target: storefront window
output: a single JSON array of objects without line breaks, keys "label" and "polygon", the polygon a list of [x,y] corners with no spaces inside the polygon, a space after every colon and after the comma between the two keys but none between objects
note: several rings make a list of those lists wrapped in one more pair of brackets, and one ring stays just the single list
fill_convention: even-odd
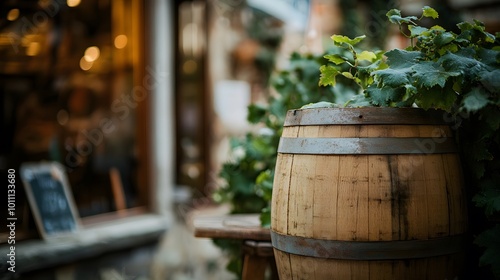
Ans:
[{"label": "storefront window", "polygon": [[[80,216],[84,217],[146,205],[148,196],[143,191],[147,185],[147,133],[144,125],[146,119],[148,86],[143,85],[146,69],[143,54],[144,28],[143,1],[61,0],[20,1],[3,1],[0,5],[0,90],[1,123],[0,168],[18,168],[25,162],[57,161],[64,166]],[[25,224],[29,224],[28,205],[18,205],[19,211],[24,210]],[[23,191],[20,183],[17,190]]]}]

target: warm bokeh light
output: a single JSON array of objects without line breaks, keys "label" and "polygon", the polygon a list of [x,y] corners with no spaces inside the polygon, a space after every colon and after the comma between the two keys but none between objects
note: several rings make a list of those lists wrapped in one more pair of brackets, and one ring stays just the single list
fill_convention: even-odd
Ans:
[{"label": "warm bokeh light", "polygon": [[75,7],[79,5],[81,1],[82,0],[67,0],[67,5],[70,7]]},{"label": "warm bokeh light", "polygon": [[86,48],[84,55],[84,59],[88,61],[89,62],[93,62],[98,59],[100,55],[100,51],[98,47],[94,46],[93,46]]},{"label": "warm bokeh light", "polygon": [[69,119],[69,113],[65,110],[59,110],[57,114],[57,120],[60,125],[66,125],[68,123]]},{"label": "warm bokeh light", "polygon": [[45,8],[49,6],[50,5],[52,1],[50,0],[39,0],[38,3],[38,4],[41,8]]},{"label": "warm bokeh light", "polygon": [[40,50],[40,43],[36,42],[30,42],[26,50],[26,55],[29,56],[35,56],[39,54]]},{"label": "warm bokeh light", "polygon": [[85,56],[84,58],[83,56],[80,60],[80,68],[85,71],[89,70],[93,65],[93,62],[91,61],[86,60]]},{"label": "warm bokeh light", "polygon": [[183,72],[187,74],[191,74],[195,72],[197,69],[197,65],[196,61],[192,60],[189,60],[183,63]]},{"label": "warm bokeh light", "polygon": [[121,49],[125,47],[127,45],[128,41],[128,40],[127,36],[122,34],[123,35],[120,35],[116,36],[114,41],[114,45],[117,49]]},{"label": "warm bokeh light", "polygon": [[7,16],[7,20],[12,21],[16,20],[19,16],[20,13],[19,9],[12,9],[8,12]]}]

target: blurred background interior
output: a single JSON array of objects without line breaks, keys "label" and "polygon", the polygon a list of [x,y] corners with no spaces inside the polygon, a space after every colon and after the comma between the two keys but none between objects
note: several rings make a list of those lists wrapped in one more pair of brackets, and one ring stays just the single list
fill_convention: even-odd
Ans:
[{"label": "blurred background interior", "polygon": [[[285,69],[292,52],[321,54],[328,47],[330,35],[337,33],[355,36],[365,34],[384,49],[405,45],[406,41],[386,25],[385,11],[398,7],[405,14],[418,14],[422,6],[431,5],[442,15],[440,24],[451,26],[460,19],[475,18],[485,22],[490,32],[500,31],[500,4],[497,0],[400,1],[292,0],[210,0],[204,1],[122,0],[5,0],[0,3],[0,169],[18,169],[25,162],[56,161],[64,166],[79,215],[84,226],[95,229],[108,241],[71,245],[64,249],[43,245],[21,184],[17,185],[16,213],[19,219],[16,236],[20,256],[22,248],[37,248],[25,254],[25,267],[19,257],[18,269],[26,279],[231,279],[234,275],[225,273],[222,255],[210,242],[189,239],[189,229],[173,229],[173,225],[186,219],[191,209],[212,204],[210,195],[221,184],[218,176],[221,166],[229,157],[229,139],[259,128],[247,123],[247,105],[264,103],[272,92],[269,79],[277,69]],[[120,231],[141,227],[142,231],[131,237],[114,238],[117,228],[109,229],[111,233],[99,227],[123,226]],[[9,233],[3,227],[0,242],[5,243]],[[43,262],[42,253],[54,259]],[[193,264],[195,258],[206,264]],[[205,267],[198,272],[192,266]],[[192,264],[182,267],[183,260]],[[193,253],[189,246],[201,251]]]}]

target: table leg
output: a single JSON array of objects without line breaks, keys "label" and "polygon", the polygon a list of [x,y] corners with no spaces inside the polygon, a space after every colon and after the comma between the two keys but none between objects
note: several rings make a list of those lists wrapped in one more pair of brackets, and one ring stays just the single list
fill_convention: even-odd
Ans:
[{"label": "table leg", "polygon": [[272,280],[279,280],[275,261],[273,248],[271,242],[265,241],[259,241],[245,240],[243,243],[243,265],[242,280],[264,280],[267,268],[270,268],[271,276]]},{"label": "table leg", "polygon": [[268,259],[255,255],[245,254],[244,259],[243,267],[242,280],[265,280],[265,274],[268,263]]}]

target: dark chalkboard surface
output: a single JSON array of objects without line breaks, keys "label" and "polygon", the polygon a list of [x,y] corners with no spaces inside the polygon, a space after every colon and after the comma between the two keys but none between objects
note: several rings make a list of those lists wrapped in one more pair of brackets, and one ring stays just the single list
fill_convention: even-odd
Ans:
[{"label": "dark chalkboard surface", "polygon": [[73,233],[79,230],[79,220],[77,212],[65,173],[63,167],[57,163],[26,163],[21,166],[21,177],[24,184],[30,205],[38,228],[43,238],[46,238]]}]

